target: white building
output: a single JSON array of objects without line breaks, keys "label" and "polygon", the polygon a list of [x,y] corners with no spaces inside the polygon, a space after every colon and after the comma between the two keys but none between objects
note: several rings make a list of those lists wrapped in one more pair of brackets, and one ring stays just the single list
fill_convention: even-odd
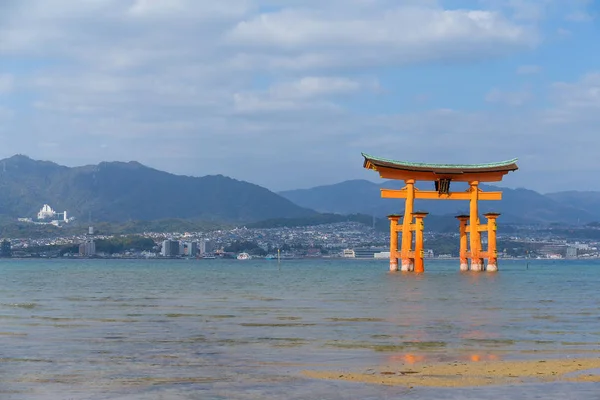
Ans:
[{"label": "white building", "polygon": [[374,253],[374,258],[377,259],[389,259],[390,257],[390,252],[388,251],[386,252],[380,252]]},{"label": "white building", "polygon": [[40,210],[37,215],[37,220],[44,220],[53,219],[52,223],[55,225],[59,225],[59,219],[66,223],[68,223],[69,219],[67,215],[67,211],[57,212],[51,208],[48,204],[44,204]]},{"label": "white building", "polygon": [[352,249],[344,249],[342,252],[342,257],[347,258],[355,258],[356,256],[355,251]]},{"label": "white building", "polygon": [[40,210],[37,215],[37,219],[46,219],[53,218],[56,214],[56,213],[48,204],[44,204],[42,208]]}]

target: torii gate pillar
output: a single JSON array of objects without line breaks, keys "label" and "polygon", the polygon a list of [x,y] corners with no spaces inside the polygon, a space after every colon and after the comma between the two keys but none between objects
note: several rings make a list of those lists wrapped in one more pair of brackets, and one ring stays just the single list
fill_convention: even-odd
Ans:
[{"label": "torii gate pillar", "polygon": [[414,262],[414,273],[424,273],[424,242],[423,238],[424,226],[424,218],[429,214],[426,212],[415,212],[413,214],[415,218],[415,239]]},{"label": "torii gate pillar", "polygon": [[460,215],[456,217],[459,221],[460,245],[459,247],[460,271],[468,271],[469,269],[467,250],[468,239],[467,234],[467,223],[469,219],[469,215]]},{"label": "torii gate pillar", "polygon": [[401,259],[401,270],[405,272],[414,271],[414,254],[411,254],[411,250],[413,237],[411,226],[413,214],[415,191],[415,179],[405,179],[406,188],[405,186],[406,194],[405,209],[402,227]]},{"label": "torii gate pillar", "polygon": [[498,213],[487,213],[483,215],[488,219],[487,225],[488,241],[488,263],[485,271],[494,272],[498,271],[497,258],[497,243],[496,239],[497,223],[497,218],[501,215]]},{"label": "torii gate pillar", "polygon": [[394,214],[387,217],[390,221],[390,271],[394,272],[398,270],[398,239],[399,225],[399,221],[402,215]]}]

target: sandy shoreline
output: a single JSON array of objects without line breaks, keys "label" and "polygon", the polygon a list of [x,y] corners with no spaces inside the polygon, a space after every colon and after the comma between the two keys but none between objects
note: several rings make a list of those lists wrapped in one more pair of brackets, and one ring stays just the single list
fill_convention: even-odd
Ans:
[{"label": "sandy shoreline", "polygon": [[317,379],[336,380],[389,385],[443,387],[462,387],[513,384],[539,382],[571,381],[576,382],[600,382],[600,371],[586,371],[600,368],[600,358],[577,358],[575,359],[545,359],[521,361],[450,362],[429,363],[371,368],[359,372],[339,371],[318,371],[306,370],[301,372],[304,376]]}]

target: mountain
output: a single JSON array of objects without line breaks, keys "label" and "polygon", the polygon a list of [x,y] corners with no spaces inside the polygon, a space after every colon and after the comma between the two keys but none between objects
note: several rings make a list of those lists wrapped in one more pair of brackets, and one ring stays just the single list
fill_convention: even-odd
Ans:
[{"label": "mountain", "polygon": [[391,181],[385,182],[384,186],[365,180],[350,180],[336,184],[316,187],[309,189],[300,189],[280,192],[279,194],[296,204],[304,204],[304,207],[310,208],[323,213],[352,214],[354,213],[381,216],[389,214],[397,211],[392,202],[381,199],[379,191],[380,187],[393,188],[401,188],[400,183]]},{"label": "mountain", "polygon": [[[554,222],[569,223],[583,223],[600,219],[600,193],[597,193],[597,203],[593,202],[590,194],[588,203],[576,202],[571,198],[562,199],[558,194],[547,196],[528,189],[510,189],[484,185],[480,185],[484,191],[503,190],[503,201],[480,201],[480,209],[482,213],[493,211],[502,213],[501,222],[508,223],[550,223]],[[353,213],[373,215],[379,217],[389,214],[403,212],[403,200],[381,199],[380,188],[399,189],[403,186],[403,182],[395,181],[385,181],[378,183],[365,180],[352,180],[336,184],[281,192],[279,194],[298,205],[325,213],[339,213],[348,214]],[[414,209],[427,211],[432,215],[451,216],[461,213],[468,213],[469,205],[467,201],[450,201],[416,200]],[[458,182],[452,185],[452,191],[462,191],[467,189],[466,185]],[[433,190],[433,183],[418,183],[420,190]],[[576,193],[570,196],[576,198]]]},{"label": "mountain", "polygon": [[600,192],[588,191],[567,191],[563,192],[558,192],[545,194],[547,197],[559,203],[572,206],[592,214],[596,217],[595,221],[600,221]]},{"label": "mountain", "polygon": [[152,220],[172,218],[182,218],[215,221],[248,222],[281,217],[302,217],[315,215],[314,211],[295,205],[290,201],[260,186],[219,175],[214,176],[194,177],[175,175],[150,168],[136,162],[103,162],[97,165],[70,168],[46,161],[35,161],[21,154],[0,161],[0,214],[12,217],[34,217],[43,204],[50,204],[57,212],[68,211],[68,215],[87,220],[90,214],[95,221]]}]

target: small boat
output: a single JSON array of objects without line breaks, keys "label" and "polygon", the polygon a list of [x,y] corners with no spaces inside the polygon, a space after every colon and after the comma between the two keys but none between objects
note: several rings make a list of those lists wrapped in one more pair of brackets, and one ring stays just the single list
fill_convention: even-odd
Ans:
[{"label": "small boat", "polygon": [[240,260],[250,260],[251,258],[251,256],[247,253],[243,252],[239,254],[238,253],[237,259]]}]

